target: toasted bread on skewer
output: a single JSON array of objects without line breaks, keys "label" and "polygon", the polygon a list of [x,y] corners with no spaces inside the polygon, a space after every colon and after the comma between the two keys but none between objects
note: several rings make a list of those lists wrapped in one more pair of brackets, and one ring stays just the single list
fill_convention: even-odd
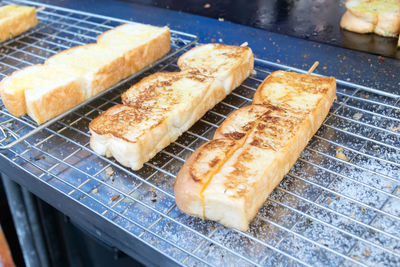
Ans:
[{"label": "toasted bread on skewer", "polygon": [[177,176],[174,189],[176,202],[179,208],[184,212],[197,217],[218,221],[227,226],[246,231],[250,222],[271,192],[279,183],[295,162],[309,140],[319,127],[327,114],[335,97],[336,87],[335,79],[281,71],[277,71],[268,76],[256,91],[252,105],[241,108],[228,116],[215,133],[214,138],[197,149],[186,162]]}]

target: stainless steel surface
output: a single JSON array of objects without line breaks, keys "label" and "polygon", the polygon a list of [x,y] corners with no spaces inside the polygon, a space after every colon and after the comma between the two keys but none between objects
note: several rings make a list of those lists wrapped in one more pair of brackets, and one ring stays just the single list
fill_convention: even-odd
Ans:
[{"label": "stainless steel surface", "polygon": [[[246,232],[229,229],[217,223],[187,216],[179,211],[174,203],[173,186],[175,177],[187,157],[199,146],[211,138],[215,130],[229,113],[238,108],[249,104],[256,88],[267,75],[278,68],[305,72],[278,64],[256,59],[255,64],[256,72],[222,102],[215,107],[175,142],[159,153],[139,171],[132,171],[119,165],[116,161],[93,154],[89,146],[88,124],[96,116],[111,106],[120,102],[120,94],[144,76],[157,71],[175,71],[178,54],[155,66],[138,77],[128,81],[78,109],[5,152],[4,156],[30,173],[34,177],[96,213],[101,217],[151,246],[159,252],[180,264],[187,265],[285,266],[312,265],[342,266],[363,265],[400,266],[400,95],[394,93],[384,93],[373,89],[338,80],[338,97],[325,121],[289,173],[266,201]],[[80,28],[80,23],[98,27],[113,19],[47,7],[42,13],[43,27],[59,18],[57,22],[65,26],[56,29],[64,36],[72,30],[70,23],[63,21],[67,14]],[[59,41],[52,41],[53,35],[41,32],[42,27],[31,35],[40,34],[30,40],[29,34],[20,39],[23,44],[36,49],[42,41],[51,44],[45,49],[51,54],[57,52]],[[98,33],[89,30],[74,37],[79,40]],[[61,43],[72,42],[69,37],[57,36]],[[36,52],[25,50],[30,58],[35,58]],[[13,41],[5,43],[11,45]]]},{"label": "stainless steel surface", "polygon": [[[121,20],[91,15],[74,11],[73,13],[67,11],[63,13],[55,12],[49,9],[49,6],[28,1],[1,1],[0,5],[15,3],[23,3],[35,6],[39,8],[37,14],[39,25],[33,29],[17,37],[2,43],[0,53],[1,60],[0,65],[0,80],[15,71],[24,67],[41,63],[48,57],[68,48],[79,45],[96,42],[97,35],[118,25],[128,22]],[[0,149],[8,149],[40,131],[72,112],[79,109],[98,97],[138,76],[151,68],[151,66],[143,69],[137,73],[111,87],[98,95],[96,95],[66,112],[40,125],[26,115],[20,118],[16,117],[8,112],[2,102],[0,108]],[[183,49],[193,44],[197,40],[196,36],[176,31],[171,31],[171,51],[164,57],[152,64],[155,65],[169,59]]]}]

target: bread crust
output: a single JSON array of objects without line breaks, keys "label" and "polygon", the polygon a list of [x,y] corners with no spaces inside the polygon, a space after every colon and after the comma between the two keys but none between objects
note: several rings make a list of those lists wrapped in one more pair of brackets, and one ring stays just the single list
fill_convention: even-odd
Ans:
[{"label": "bread crust", "polygon": [[204,173],[199,174],[193,173],[197,170],[194,167],[200,158],[208,155],[208,152],[215,152],[212,148],[219,148],[218,154],[215,158],[221,159],[224,154],[236,148],[236,144],[234,141],[226,139],[215,139],[204,144],[197,149],[193,153],[186,161],[182,168],[180,170],[174,185],[175,197],[176,204],[180,210],[190,215],[205,219],[205,215],[204,204],[201,198],[199,197],[205,184],[207,183],[207,179],[209,174],[217,169],[218,165],[216,164],[217,160],[211,160],[207,161],[207,166]]},{"label": "bread crust", "polygon": [[[169,52],[170,48],[170,30],[168,27],[160,28],[160,33],[149,42],[145,43],[141,43],[129,50],[122,54],[124,60],[119,67],[122,71],[122,77],[125,78],[151,64]],[[116,27],[101,34],[97,38],[97,43],[103,46],[106,42],[102,39],[106,39],[107,35],[111,33],[111,35],[113,30],[123,29],[129,25],[125,24]],[[143,28],[149,25],[141,25]]]},{"label": "bread crust", "polygon": [[26,113],[25,94],[24,90],[20,90],[16,92],[15,90],[10,90],[9,85],[15,77],[17,77],[33,70],[36,68],[40,68],[40,65],[33,66],[28,66],[20,70],[13,72],[12,75],[5,77],[0,83],[0,90],[1,98],[5,106],[9,112],[15,116],[19,117],[25,115]]},{"label": "bread crust", "polygon": [[[266,198],[279,183],[297,159],[309,140],[319,127],[326,116],[335,97],[336,82],[333,78],[312,77],[309,86],[314,81],[323,80],[324,86],[307,89],[303,96],[299,97],[306,97],[311,92],[321,90],[320,97],[312,101],[313,105],[302,109],[300,105],[296,106],[291,100],[290,91],[286,94],[287,98],[283,99],[270,92],[279,77],[286,76],[285,72],[279,71],[270,75],[257,89],[252,105],[241,108],[229,115],[216,131],[213,139],[200,147],[189,157],[177,176],[174,189],[177,206],[184,212],[197,217],[211,219],[233,228],[246,231],[249,223],[264,203]],[[287,87],[287,81],[293,76],[297,76],[297,82],[301,83],[308,77],[290,73],[280,87]],[[299,85],[294,84],[291,92],[297,92]],[[219,144],[210,147],[214,142]],[[295,94],[292,99],[297,99]]]},{"label": "bread crust", "polygon": [[36,15],[36,9],[33,7],[12,5],[8,5],[1,8],[0,10],[8,10],[8,13],[12,8],[14,13],[5,18],[2,19],[0,25],[0,42],[5,41],[26,31],[36,26],[38,23]]},{"label": "bread crust", "polygon": [[147,44],[142,44],[135,49],[128,52],[125,56],[125,62],[126,66],[125,69],[129,71],[124,75],[124,79],[132,74],[128,73],[135,73],[144,68],[148,66],[169,52],[170,48],[170,31],[167,27],[165,32],[163,32]]},{"label": "bread crust", "polygon": [[39,124],[40,124],[72,108],[82,102],[86,99],[85,92],[81,90],[81,84],[77,80],[72,80],[44,94],[39,97],[31,96],[36,93],[31,90],[25,91],[26,98],[26,102],[28,115],[32,118]]}]

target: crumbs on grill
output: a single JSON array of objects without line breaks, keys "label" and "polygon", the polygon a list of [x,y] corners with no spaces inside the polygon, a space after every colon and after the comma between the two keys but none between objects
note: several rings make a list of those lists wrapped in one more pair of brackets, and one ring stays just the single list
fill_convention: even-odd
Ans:
[{"label": "crumbs on grill", "polygon": [[45,159],[45,156],[43,155],[39,156],[35,156],[33,159],[34,161],[38,161],[42,159]]},{"label": "crumbs on grill", "polygon": [[106,175],[109,177],[113,175],[114,175],[114,171],[113,171],[112,167],[107,167],[105,171],[106,171]]},{"label": "crumbs on grill", "polygon": [[152,202],[156,202],[157,201],[156,197],[157,199],[157,195],[156,191],[152,190],[152,193],[153,199],[151,199]]}]

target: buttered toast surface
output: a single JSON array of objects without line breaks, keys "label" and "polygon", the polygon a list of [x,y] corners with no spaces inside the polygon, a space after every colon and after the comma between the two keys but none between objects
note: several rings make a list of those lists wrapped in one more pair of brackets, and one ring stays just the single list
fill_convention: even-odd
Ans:
[{"label": "buttered toast surface", "polygon": [[[200,74],[192,74],[185,72],[157,73],[145,78],[140,82],[129,89],[122,97],[124,105],[118,105],[111,108],[92,121],[89,127],[92,133],[91,146],[97,153],[115,157],[121,164],[136,169],[140,168],[144,162],[151,158],[160,150],[172,142],[187,128],[186,124],[191,124],[193,119],[199,117],[198,106],[192,104],[205,105],[204,100],[211,100],[204,96],[208,94],[212,79]],[[210,97],[214,99],[222,98],[223,93],[216,91]],[[220,97],[215,94],[220,93]]]},{"label": "buttered toast surface", "polygon": [[[181,72],[157,73],[145,78],[125,92],[122,97],[123,107],[113,107],[100,115],[89,126],[92,135],[90,143],[93,150],[102,155],[113,156],[122,164],[135,170],[141,168],[144,163],[169,144],[177,139],[183,132],[187,130],[210,109],[219,102],[248,76],[253,68],[253,55],[250,48],[215,44],[207,44],[195,48],[182,55],[178,61]],[[211,72],[208,72],[216,63],[225,67]],[[207,61],[206,58],[214,58],[218,61]]]},{"label": "buttered toast surface", "polygon": [[268,196],[289,170],[309,140],[319,127],[327,114],[335,97],[336,85],[334,78],[319,77],[303,74],[278,71],[268,76],[256,91],[252,105],[241,108],[228,116],[215,133],[214,138],[197,149],[188,159],[177,176],[174,189],[176,202],[179,208],[184,212],[197,217],[218,221],[227,226],[242,230],[248,230],[248,225]]}]

